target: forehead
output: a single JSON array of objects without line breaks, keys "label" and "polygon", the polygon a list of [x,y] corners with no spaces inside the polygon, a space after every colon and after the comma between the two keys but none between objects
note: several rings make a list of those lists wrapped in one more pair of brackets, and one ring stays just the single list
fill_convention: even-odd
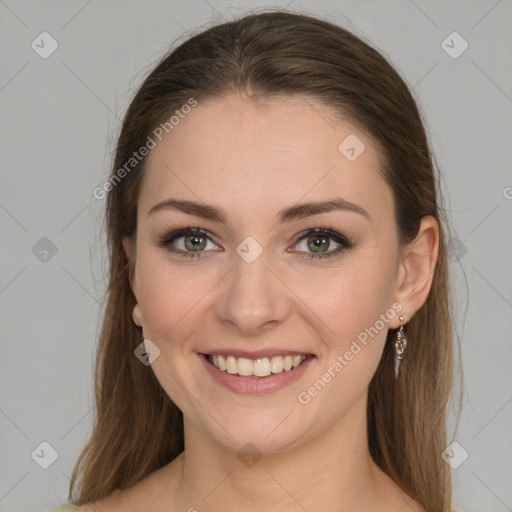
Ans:
[{"label": "forehead", "polygon": [[312,201],[338,196],[362,206],[373,216],[377,217],[392,205],[391,193],[380,173],[380,157],[376,145],[366,134],[337,116],[320,102],[301,96],[277,98],[255,101],[235,94],[219,99],[200,102],[169,131],[149,154],[140,196],[141,211],[148,212],[152,205],[171,196],[228,207],[235,212],[239,208],[254,213],[254,208],[261,207],[264,215],[274,204],[276,212],[282,206],[305,200]]}]

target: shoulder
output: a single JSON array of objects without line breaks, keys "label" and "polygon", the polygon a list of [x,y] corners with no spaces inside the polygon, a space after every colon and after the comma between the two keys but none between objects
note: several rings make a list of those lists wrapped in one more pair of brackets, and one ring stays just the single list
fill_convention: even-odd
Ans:
[{"label": "shoulder", "polygon": [[47,512],[100,512],[101,509],[96,505],[88,504],[79,506],[72,504],[66,504],[50,510]]},{"label": "shoulder", "polygon": [[[118,491],[116,491],[106,498],[93,503],[89,503],[81,505],[67,504],[58,507],[50,510],[47,512],[108,512],[117,510],[116,508],[112,508],[113,502],[113,498],[117,497]],[[102,507],[107,506],[104,508]]]},{"label": "shoulder", "polygon": [[[151,510],[155,511],[168,509],[169,503],[160,501],[167,497],[172,496],[178,484],[179,476],[180,457],[179,457],[167,465],[149,474],[131,487],[124,489],[117,489],[107,496],[92,503],[88,503],[76,509],[69,509],[69,512],[137,512],[146,508],[150,505]],[[67,508],[64,512],[68,512]]]}]

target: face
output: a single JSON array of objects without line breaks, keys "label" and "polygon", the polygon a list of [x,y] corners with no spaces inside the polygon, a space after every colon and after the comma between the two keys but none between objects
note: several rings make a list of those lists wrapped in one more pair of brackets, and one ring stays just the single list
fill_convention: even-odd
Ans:
[{"label": "face", "polygon": [[[135,314],[144,327],[144,335],[161,350],[151,367],[165,391],[183,412],[186,420],[222,444],[237,450],[250,441],[262,452],[277,451],[307,441],[342,421],[364,396],[381,357],[390,319],[395,323],[402,306],[395,301],[399,248],[392,193],[379,173],[379,154],[370,137],[333,115],[317,101],[293,97],[257,103],[237,95],[200,103],[151,151],[138,202],[136,261],[132,285],[138,304]],[[332,206],[299,208],[306,203],[329,202]],[[187,203],[164,204],[171,200]]]}]

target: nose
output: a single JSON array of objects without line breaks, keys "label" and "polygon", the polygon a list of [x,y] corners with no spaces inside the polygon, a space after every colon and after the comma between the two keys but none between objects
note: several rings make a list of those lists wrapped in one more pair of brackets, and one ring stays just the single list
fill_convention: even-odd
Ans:
[{"label": "nose", "polygon": [[254,261],[250,263],[235,254],[233,267],[224,280],[217,299],[216,313],[219,321],[236,326],[241,331],[248,334],[258,334],[283,322],[290,313],[290,291],[278,276],[278,270],[271,267],[265,251]]}]

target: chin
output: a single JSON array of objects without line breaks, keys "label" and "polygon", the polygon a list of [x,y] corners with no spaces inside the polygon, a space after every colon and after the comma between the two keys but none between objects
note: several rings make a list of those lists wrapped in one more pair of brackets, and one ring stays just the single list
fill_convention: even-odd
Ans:
[{"label": "chin", "polygon": [[283,451],[294,445],[300,443],[301,439],[305,438],[309,429],[304,415],[304,411],[291,409],[287,411],[283,409],[275,412],[267,410],[263,412],[256,409],[248,412],[237,412],[230,415],[223,415],[221,425],[209,418],[202,418],[207,422],[201,426],[207,429],[210,435],[220,444],[237,453],[253,449],[257,453],[275,453]]}]

